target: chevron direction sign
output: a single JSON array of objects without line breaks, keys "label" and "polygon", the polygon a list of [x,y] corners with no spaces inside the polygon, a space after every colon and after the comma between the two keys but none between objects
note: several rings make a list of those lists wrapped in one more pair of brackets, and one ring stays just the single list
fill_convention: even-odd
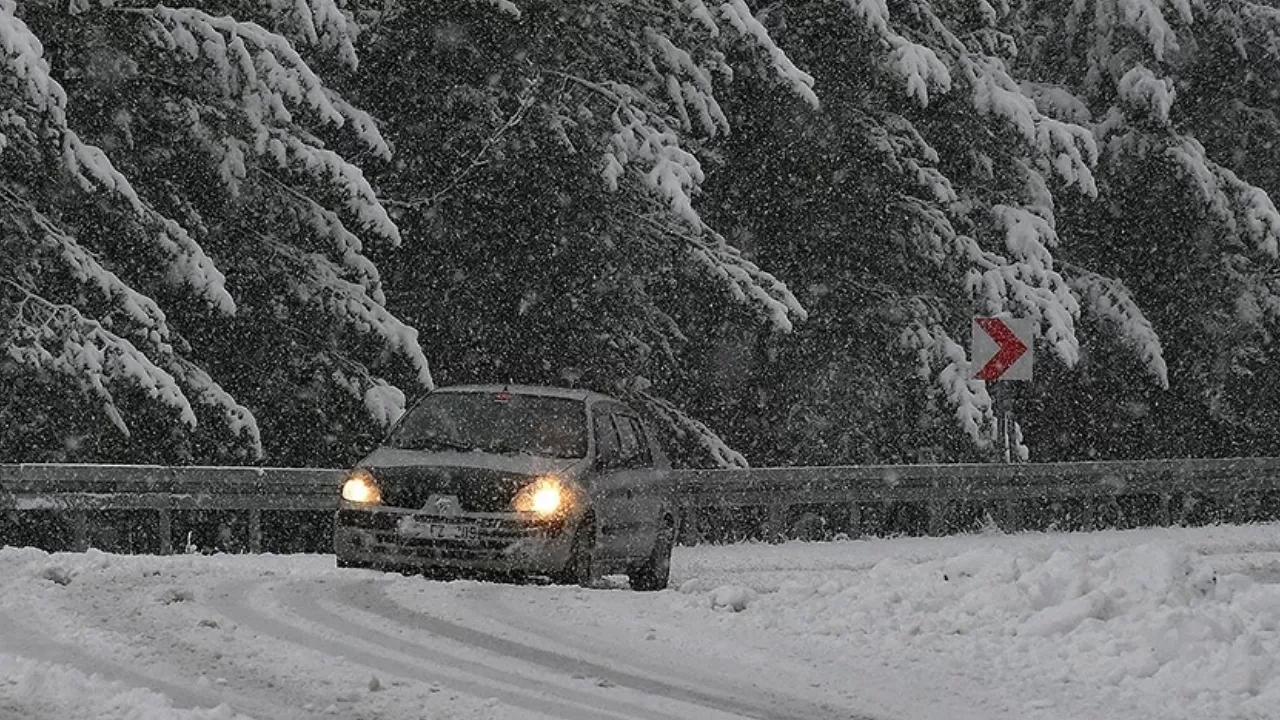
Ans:
[{"label": "chevron direction sign", "polygon": [[980,317],[973,320],[972,329],[972,352],[974,379],[987,381],[1018,380],[1028,381],[1032,378],[1034,320],[990,317]]}]

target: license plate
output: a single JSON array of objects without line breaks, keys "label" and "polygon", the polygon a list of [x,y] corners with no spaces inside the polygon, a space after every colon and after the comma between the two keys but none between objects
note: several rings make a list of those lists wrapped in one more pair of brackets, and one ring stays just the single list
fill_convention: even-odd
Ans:
[{"label": "license plate", "polygon": [[445,523],[422,521],[409,518],[405,518],[399,522],[397,529],[400,536],[408,538],[432,540],[453,540],[471,542],[478,540],[478,527],[473,524]]}]

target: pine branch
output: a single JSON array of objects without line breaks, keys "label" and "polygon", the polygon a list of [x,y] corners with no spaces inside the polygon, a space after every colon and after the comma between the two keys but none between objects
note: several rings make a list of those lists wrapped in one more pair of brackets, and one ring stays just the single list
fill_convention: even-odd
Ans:
[{"label": "pine branch", "polygon": [[431,207],[437,205],[441,199],[458,188],[465,179],[478,169],[488,164],[487,156],[509,131],[521,124],[535,100],[534,96],[539,83],[535,81],[526,88],[518,97],[518,106],[499,128],[486,139],[481,146],[471,157],[468,166],[453,175],[445,186],[430,196],[409,200],[400,200],[381,198],[379,200],[392,207],[403,209],[415,209],[423,207]]}]

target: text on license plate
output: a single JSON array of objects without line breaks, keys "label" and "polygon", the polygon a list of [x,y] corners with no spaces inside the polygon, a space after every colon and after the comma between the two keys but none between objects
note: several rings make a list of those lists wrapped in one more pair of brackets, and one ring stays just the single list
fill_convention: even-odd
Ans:
[{"label": "text on license plate", "polygon": [[410,538],[436,540],[451,540],[474,541],[478,539],[478,527],[473,524],[426,522],[406,517],[399,522],[397,529],[400,536]]}]

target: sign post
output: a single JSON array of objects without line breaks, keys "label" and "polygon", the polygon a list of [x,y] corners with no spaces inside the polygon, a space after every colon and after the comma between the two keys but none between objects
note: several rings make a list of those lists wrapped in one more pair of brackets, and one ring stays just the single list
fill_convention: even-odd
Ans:
[{"label": "sign post", "polygon": [[972,324],[972,340],[973,378],[996,384],[993,389],[993,409],[997,419],[997,435],[1003,447],[1006,462],[1012,462],[1011,445],[1013,409],[1012,388],[1007,381],[1028,381],[1032,380],[1034,320],[991,317],[976,317]]}]

